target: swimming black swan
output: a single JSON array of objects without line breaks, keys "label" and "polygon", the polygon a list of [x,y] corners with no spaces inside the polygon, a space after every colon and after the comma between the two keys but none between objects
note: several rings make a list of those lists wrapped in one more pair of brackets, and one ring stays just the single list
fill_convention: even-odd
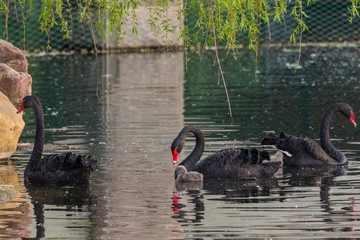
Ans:
[{"label": "swimming black swan", "polygon": [[24,176],[26,182],[44,182],[52,184],[62,184],[71,185],[88,184],[89,182],[90,173],[94,171],[97,166],[97,161],[92,159],[91,155],[76,155],[71,153],[63,154],[53,154],[45,156],[41,160],[43,149],[45,133],[44,128],[44,118],[41,104],[37,98],[33,96],[27,96],[23,98],[20,108],[17,113],[21,113],[24,109],[32,107],[34,111],[36,120],[36,133],[34,147],[29,161],[25,169]]},{"label": "swimming black swan", "polygon": [[[189,125],[183,128],[182,130],[172,143],[171,148],[173,156],[173,163],[176,164],[178,157],[182,150],[185,144],[185,139],[188,133],[194,133],[196,140],[196,146],[189,156],[179,164],[184,166],[189,171],[195,171],[203,174],[204,178],[223,178],[221,179],[233,178],[270,177],[280,168],[282,162],[264,162],[264,160],[269,160],[270,156],[268,152],[257,148],[233,148],[223,149],[207,157],[198,163],[204,151],[204,138],[202,132],[197,127]],[[176,179],[177,172],[175,172],[175,177]]]},{"label": "swimming black swan", "polygon": [[178,175],[177,176],[176,181],[183,182],[187,182],[202,181],[203,179],[203,175],[200,173],[194,171],[190,171],[188,172],[186,168],[182,165],[179,165],[176,169]]},{"label": "swimming black swan", "polygon": [[330,140],[329,132],[330,122],[333,115],[337,112],[342,113],[345,117],[349,118],[352,124],[356,127],[356,125],[352,108],[348,104],[342,103],[336,103],[329,108],[323,117],[320,129],[320,135],[321,147],[313,140],[307,137],[301,136],[295,136],[289,135],[283,132],[277,137],[272,133],[268,133],[262,141],[261,145],[276,145],[276,148],[288,152],[293,156],[289,157],[284,156],[284,165],[291,166],[305,166],[328,165],[346,165],[348,162],[346,156],[334,147]]}]

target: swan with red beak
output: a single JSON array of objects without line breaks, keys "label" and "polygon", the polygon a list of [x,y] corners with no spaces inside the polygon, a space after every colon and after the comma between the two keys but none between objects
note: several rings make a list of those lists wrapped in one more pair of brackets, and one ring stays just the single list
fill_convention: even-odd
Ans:
[{"label": "swan with red beak", "polygon": [[70,152],[65,154],[53,154],[47,155],[42,158],[45,134],[44,127],[44,119],[43,110],[40,102],[35,96],[27,96],[23,98],[20,108],[19,107],[17,113],[23,112],[26,108],[33,108],[36,120],[36,131],[34,147],[31,156],[24,173],[25,182],[38,182],[50,184],[73,185],[85,185],[89,183],[90,174],[96,170],[98,163],[89,155],[77,155]]},{"label": "swan with red beak", "polygon": [[[173,164],[176,164],[180,153],[181,153],[185,144],[186,136],[191,133],[194,134],[196,140],[195,147],[190,154],[178,166],[184,166],[187,171],[194,171],[202,174],[204,178],[220,178],[224,179],[239,178],[238,179],[271,177],[281,166],[281,162],[270,162],[270,156],[268,152],[261,148],[250,147],[238,148],[226,148],[218,151],[210,155],[199,161],[204,151],[204,146],[205,146],[203,134],[197,127],[189,125],[184,127],[173,141],[171,145],[171,151],[173,158]],[[176,169],[175,174],[175,180],[180,173]]]},{"label": "swan with red beak", "polygon": [[281,132],[279,136],[275,136],[272,132],[267,134],[262,141],[261,145],[275,145],[277,149],[285,151],[291,154],[291,156],[284,156],[284,165],[291,166],[339,166],[348,164],[348,160],[345,155],[345,154],[338,150],[332,143],[330,137],[330,125],[331,119],[335,113],[339,112],[340,113],[350,120],[354,127],[356,127],[356,122],[355,122],[353,109],[347,103],[335,103],[326,112],[323,117],[320,128],[320,145],[312,139],[304,136],[291,135]]}]

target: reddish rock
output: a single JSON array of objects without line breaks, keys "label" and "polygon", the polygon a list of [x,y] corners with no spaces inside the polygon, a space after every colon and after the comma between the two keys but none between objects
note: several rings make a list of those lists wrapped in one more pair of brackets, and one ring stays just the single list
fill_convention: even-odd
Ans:
[{"label": "reddish rock", "polygon": [[18,108],[20,105],[21,101],[24,96],[31,95],[31,89],[32,79],[28,72],[28,62],[22,51],[10,43],[6,41],[0,39],[0,91],[4,93],[14,105]]},{"label": "reddish rock", "polygon": [[0,63],[0,91],[6,95],[9,99],[15,106],[16,108],[20,108],[21,101],[24,96],[31,95],[31,90],[32,78],[28,73],[24,72],[18,72],[13,69],[6,64]]},{"label": "reddish rock", "polygon": [[28,62],[25,56],[20,49],[16,47],[12,44],[6,41],[0,39],[0,63],[4,63],[15,70],[19,72],[23,72],[27,73],[28,71]]}]

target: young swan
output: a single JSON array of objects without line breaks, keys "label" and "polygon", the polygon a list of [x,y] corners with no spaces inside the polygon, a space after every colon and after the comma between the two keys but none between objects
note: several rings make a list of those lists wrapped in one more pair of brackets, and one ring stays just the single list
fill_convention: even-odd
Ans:
[{"label": "young swan", "polygon": [[187,172],[187,170],[183,165],[179,165],[176,170],[178,175],[177,176],[176,181],[182,182],[186,182],[201,181],[203,180],[203,174],[193,171]]},{"label": "young swan", "polygon": [[282,162],[283,160],[283,153],[281,151],[277,151],[276,154],[275,154],[271,156],[270,157],[270,161],[273,162]]}]

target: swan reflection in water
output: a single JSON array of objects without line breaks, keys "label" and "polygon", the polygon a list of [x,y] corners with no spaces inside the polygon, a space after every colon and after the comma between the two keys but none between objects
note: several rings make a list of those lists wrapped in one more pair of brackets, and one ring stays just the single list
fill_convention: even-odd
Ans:
[{"label": "swan reflection in water", "polygon": [[[89,206],[96,204],[96,198],[90,194],[89,185],[71,186],[66,186],[33,183],[29,184],[26,184],[27,191],[31,199],[31,203],[33,204],[36,223],[36,238],[22,238],[25,239],[37,239],[45,237],[49,237],[50,233],[46,234],[45,223],[45,219],[50,222],[48,226],[59,224],[59,220],[63,220],[64,216],[60,216],[60,219],[45,217],[45,211],[55,211],[60,214],[59,210],[64,212],[67,228],[69,227],[76,228],[77,224],[73,222],[73,217],[81,213],[87,212]],[[82,224],[79,228],[83,228]],[[76,217],[78,222],[79,217]],[[82,219],[85,216],[81,216]],[[56,221],[52,223],[51,221]]]},{"label": "swan reflection in water", "polygon": [[[226,208],[224,202],[237,205],[231,205],[231,209],[251,211],[261,211],[264,205],[255,206],[251,205],[242,206],[242,204],[256,203],[267,203],[276,202],[280,203],[281,209],[286,209],[290,206],[285,203],[291,201],[296,204],[297,197],[302,198],[306,195],[308,190],[310,195],[313,193],[313,187],[319,187],[319,197],[320,207],[319,212],[323,212],[328,213],[314,216],[316,220],[325,223],[336,223],[345,220],[338,215],[347,216],[351,222],[356,219],[350,214],[354,206],[355,199],[344,199],[345,205],[340,207],[342,211],[334,210],[339,208],[339,201],[331,201],[332,196],[330,192],[331,188],[337,185],[336,177],[342,176],[346,174],[346,167],[334,167],[314,167],[306,169],[290,167],[283,167],[283,173],[271,178],[265,179],[244,180],[230,179],[225,180],[213,179],[206,179],[202,182],[175,182],[176,191],[174,192],[172,208],[173,212],[173,217],[184,226],[191,224],[198,224],[205,218],[206,204],[212,203],[211,209],[213,209],[215,200],[215,208]],[[348,228],[336,229],[329,226],[329,231],[348,231]],[[286,228],[292,227],[291,223],[286,221],[284,223]],[[290,215],[293,208],[286,210]],[[299,218],[299,224],[305,224]],[[304,209],[304,215],[308,211]]]},{"label": "swan reflection in water", "polygon": [[[216,200],[213,197],[212,200],[221,201],[230,201],[233,203],[247,203],[251,202],[258,203],[272,201],[268,198],[263,198],[263,196],[270,196],[271,189],[278,186],[278,182],[276,178],[272,177],[267,179],[253,179],[249,180],[239,179],[206,179],[201,182],[175,182],[176,191],[174,191],[172,201],[173,201],[172,208],[174,212],[173,217],[182,223],[197,223],[204,219],[205,205],[204,199],[210,196],[217,196]],[[188,202],[184,204],[183,200],[185,195],[189,196]],[[190,211],[186,205],[194,205],[194,209]]]},{"label": "swan reflection in water", "polygon": [[[288,167],[284,167],[283,171],[284,173],[284,178],[288,178],[288,184],[297,187],[311,187],[315,186],[319,187],[319,197],[321,212],[327,213],[316,217],[318,222],[320,221],[326,224],[321,228],[329,232],[342,232],[353,231],[352,227],[345,227],[340,223],[349,222],[353,222],[357,221],[357,217],[353,216],[354,213],[355,197],[346,197],[346,194],[341,193],[336,195],[336,191],[343,184],[335,178],[343,176],[347,175],[348,166],[335,166],[323,167],[317,166],[319,167],[308,167],[304,168]],[[281,192],[285,198],[287,194],[294,195],[294,192],[284,189]],[[341,200],[336,198],[336,196],[341,196]],[[333,188],[335,189],[331,192],[329,191]]]}]

